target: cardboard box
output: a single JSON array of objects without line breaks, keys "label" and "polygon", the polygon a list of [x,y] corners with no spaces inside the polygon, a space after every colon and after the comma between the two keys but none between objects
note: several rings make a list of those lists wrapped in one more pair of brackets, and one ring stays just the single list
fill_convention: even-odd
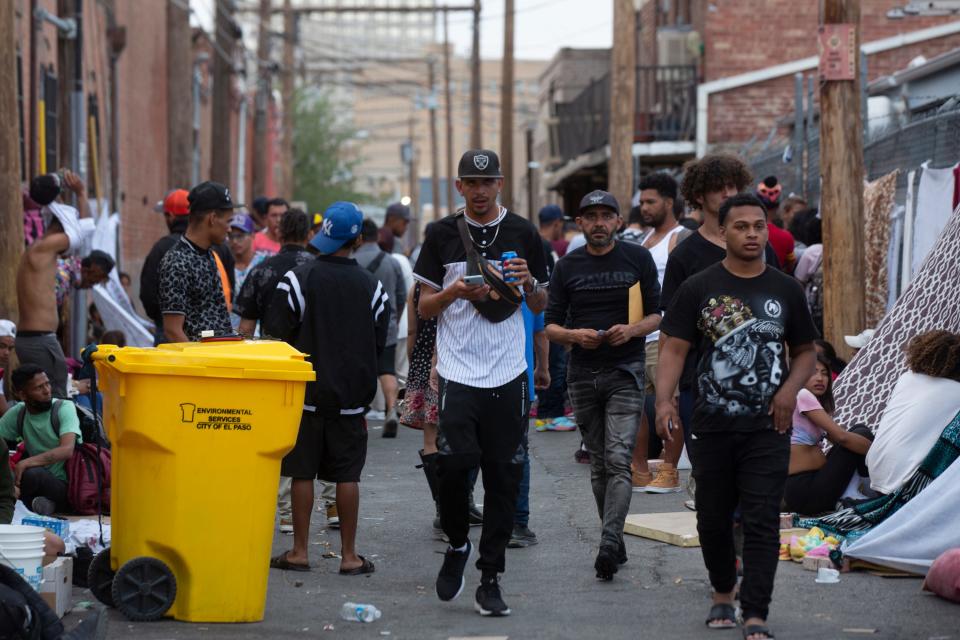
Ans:
[{"label": "cardboard box", "polygon": [[40,595],[56,614],[58,618],[62,618],[64,614],[72,609],[73,563],[73,558],[65,556],[50,558],[44,558],[43,580],[41,584]]}]

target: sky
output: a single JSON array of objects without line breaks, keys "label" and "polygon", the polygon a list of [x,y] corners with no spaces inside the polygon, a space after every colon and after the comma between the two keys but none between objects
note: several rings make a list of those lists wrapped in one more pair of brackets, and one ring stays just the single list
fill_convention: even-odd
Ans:
[{"label": "sky", "polygon": [[[516,59],[550,59],[561,47],[586,48],[610,47],[612,39],[612,3],[608,0],[515,0],[515,21],[514,25],[515,55]],[[481,27],[481,56],[486,59],[501,59],[503,52],[503,20],[504,0],[482,0]],[[459,54],[469,55],[472,44],[472,14],[450,13],[450,36]],[[447,2],[458,5],[469,4],[461,0],[438,0],[438,5]]]}]

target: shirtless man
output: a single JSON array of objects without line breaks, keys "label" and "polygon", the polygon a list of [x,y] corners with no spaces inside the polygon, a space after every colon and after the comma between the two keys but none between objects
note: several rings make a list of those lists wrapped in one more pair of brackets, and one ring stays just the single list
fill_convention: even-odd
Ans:
[{"label": "shirtless man", "polygon": [[[43,236],[28,247],[22,255],[17,273],[17,288],[19,325],[15,342],[15,349],[21,364],[31,363],[40,366],[50,377],[54,397],[67,398],[67,371],[65,357],[56,336],[60,320],[57,307],[56,280],[59,256],[70,249],[70,240],[57,218],[52,218]],[[78,288],[88,288],[106,280],[114,264],[109,255],[99,251],[95,251],[81,261],[80,278],[74,285]],[[85,203],[85,190],[81,179],[70,171],[65,171],[64,185],[76,194],[79,202]],[[79,215],[89,214],[86,206],[82,204]],[[53,201],[52,198],[41,204],[46,205]]]}]

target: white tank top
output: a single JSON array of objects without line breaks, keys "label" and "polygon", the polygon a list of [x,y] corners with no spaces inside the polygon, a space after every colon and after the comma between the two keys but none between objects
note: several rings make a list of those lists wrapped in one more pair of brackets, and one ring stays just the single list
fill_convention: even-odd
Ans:
[{"label": "white tank top", "polygon": [[[670,242],[673,236],[684,229],[683,225],[678,225],[670,231],[654,246],[648,249],[657,267],[659,283],[662,289],[665,271],[669,255]],[[647,335],[646,341],[651,342],[659,339],[659,330]]]}]

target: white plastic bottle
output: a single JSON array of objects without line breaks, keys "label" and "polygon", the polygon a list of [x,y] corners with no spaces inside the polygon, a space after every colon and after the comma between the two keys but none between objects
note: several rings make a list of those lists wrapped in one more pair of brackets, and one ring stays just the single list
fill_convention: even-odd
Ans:
[{"label": "white plastic bottle", "polygon": [[382,615],[381,611],[371,604],[359,604],[351,602],[345,602],[341,608],[340,617],[345,620],[369,623],[379,619]]}]

